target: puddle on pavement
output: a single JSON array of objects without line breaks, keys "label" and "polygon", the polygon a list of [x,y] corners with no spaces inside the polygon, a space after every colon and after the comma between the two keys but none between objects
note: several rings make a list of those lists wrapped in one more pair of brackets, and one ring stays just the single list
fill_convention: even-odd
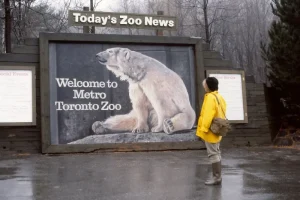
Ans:
[{"label": "puddle on pavement", "polygon": [[9,167],[6,168],[0,167],[0,180],[5,180],[14,178],[13,174],[14,175],[15,175],[17,170],[17,168],[11,167],[7,168]]}]

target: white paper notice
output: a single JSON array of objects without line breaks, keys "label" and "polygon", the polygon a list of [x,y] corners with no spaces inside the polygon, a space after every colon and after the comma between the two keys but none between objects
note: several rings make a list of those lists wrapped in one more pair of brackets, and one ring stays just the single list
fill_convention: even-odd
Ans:
[{"label": "white paper notice", "polygon": [[211,74],[208,76],[212,77],[216,77],[218,79],[219,83],[219,92],[224,98],[227,104],[227,111],[226,113],[228,120],[244,120],[244,107],[243,103],[242,82],[242,76],[239,74]]},{"label": "white paper notice", "polygon": [[8,123],[33,122],[32,109],[32,105],[33,101],[32,96],[32,71],[28,70],[0,70],[0,123]]}]

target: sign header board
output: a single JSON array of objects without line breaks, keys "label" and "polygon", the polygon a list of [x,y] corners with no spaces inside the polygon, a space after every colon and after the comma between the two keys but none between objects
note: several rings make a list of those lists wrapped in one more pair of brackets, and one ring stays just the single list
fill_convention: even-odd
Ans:
[{"label": "sign header board", "polygon": [[173,31],[171,30],[176,30],[177,25],[177,21],[176,17],[171,16],[157,15],[146,15],[138,14],[122,13],[102,12],[80,11],[70,10],[68,16],[68,22],[70,26],[98,26],[103,27],[122,28],[126,28],[149,29],[159,29],[168,30]]}]

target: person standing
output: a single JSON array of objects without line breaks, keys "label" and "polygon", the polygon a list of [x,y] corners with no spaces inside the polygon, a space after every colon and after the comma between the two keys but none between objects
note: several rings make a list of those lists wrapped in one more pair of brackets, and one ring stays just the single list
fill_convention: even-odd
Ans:
[{"label": "person standing", "polygon": [[222,139],[222,136],[218,136],[211,131],[210,128],[212,122],[214,118],[220,118],[225,119],[226,107],[226,103],[224,99],[218,92],[218,88],[219,82],[215,77],[207,77],[203,82],[203,86],[206,93],[204,99],[199,119],[198,120],[198,124],[196,134],[199,137],[205,142],[209,160],[212,166],[212,173],[213,177],[205,182],[206,185],[217,185],[221,184],[222,180],[221,171],[221,158],[220,143]]}]

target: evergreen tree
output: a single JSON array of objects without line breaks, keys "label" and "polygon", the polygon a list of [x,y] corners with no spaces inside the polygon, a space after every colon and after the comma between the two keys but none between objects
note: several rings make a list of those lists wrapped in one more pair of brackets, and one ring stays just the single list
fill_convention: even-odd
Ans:
[{"label": "evergreen tree", "polygon": [[269,73],[268,77],[273,87],[279,90],[282,97],[290,100],[291,104],[295,105],[293,111],[300,112],[297,107],[300,105],[300,0],[273,0],[271,4],[273,12],[278,18],[278,20],[274,20],[269,31],[270,43],[267,45],[262,45],[262,55],[266,63]]}]

